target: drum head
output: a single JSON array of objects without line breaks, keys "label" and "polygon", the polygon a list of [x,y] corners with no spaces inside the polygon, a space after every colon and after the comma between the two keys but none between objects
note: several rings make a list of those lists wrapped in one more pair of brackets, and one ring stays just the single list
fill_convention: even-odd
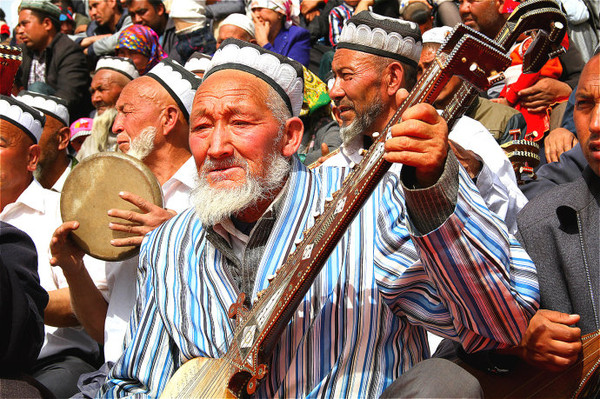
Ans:
[{"label": "drum head", "polygon": [[60,207],[63,222],[70,221],[79,221],[80,227],[72,233],[75,242],[88,254],[96,258],[107,261],[117,261],[127,259],[139,253],[139,246],[115,247],[110,244],[110,240],[132,236],[133,234],[111,230],[108,226],[110,222],[128,224],[122,219],[108,216],[107,212],[111,209],[129,210],[144,213],[140,209],[131,203],[120,198],[118,192],[125,191],[133,193],[159,206],[163,206],[162,190],[158,181],[151,171],[140,161],[123,153],[113,152],[96,153],[85,159],[72,170],[65,183],[61,196]]}]

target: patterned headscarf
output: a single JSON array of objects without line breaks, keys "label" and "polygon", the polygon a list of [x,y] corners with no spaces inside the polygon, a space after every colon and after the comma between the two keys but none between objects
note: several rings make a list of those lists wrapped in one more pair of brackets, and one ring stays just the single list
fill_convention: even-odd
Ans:
[{"label": "patterned headscarf", "polygon": [[285,23],[285,27],[289,29],[292,24],[298,26],[300,22],[299,16],[300,14],[299,0],[252,0],[250,7],[251,9],[258,8],[265,8],[270,9],[279,13],[285,15],[286,19]]},{"label": "patterned headscarf", "polygon": [[143,75],[151,69],[162,60],[168,57],[160,45],[158,36],[152,29],[142,25],[134,24],[121,31],[116,48],[117,51],[123,47],[132,51],[136,51],[149,58],[149,62],[145,68],[140,74]]}]

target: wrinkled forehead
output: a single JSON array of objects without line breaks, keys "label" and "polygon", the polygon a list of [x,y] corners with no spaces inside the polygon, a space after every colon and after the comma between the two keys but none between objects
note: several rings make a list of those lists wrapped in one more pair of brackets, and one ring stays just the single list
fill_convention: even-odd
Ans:
[{"label": "wrinkled forehead", "polygon": [[235,100],[245,100],[266,101],[269,85],[264,81],[256,76],[244,71],[230,69],[226,69],[214,73],[208,76],[202,83],[196,93],[194,101],[194,106],[198,103],[202,103],[219,100],[223,101],[238,102]]}]

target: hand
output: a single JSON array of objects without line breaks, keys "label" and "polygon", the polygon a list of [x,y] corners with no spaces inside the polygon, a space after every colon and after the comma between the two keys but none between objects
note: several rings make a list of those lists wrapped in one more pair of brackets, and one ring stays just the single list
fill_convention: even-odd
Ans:
[{"label": "hand", "polygon": [[571,149],[578,143],[578,140],[574,134],[565,128],[555,128],[544,139],[544,148],[547,162],[560,162],[559,158],[562,153]]},{"label": "hand", "polygon": [[314,10],[304,14],[304,16],[307,22],[311,22],[317,17],[320,15],[320,10]]},{"label": "hand", "polygon": [[50,248],[52,256],[49,263],[53,266],[60,266],[63,270],[65,274],[72,273],[76,273],[84,267],[83,259],[84,253],[82,249],[75,243],[69,235],[73,231],[79,227],[79,222],[74,221],[64,223],[55,230],[51,239]]},{"label": "hand", "polygon": [[559,98],[564,97],[568,97],[572,91],[569,85],[556,79],[550,78],[542,78],[536,82],[533,86],[529,87],[518,92],[519,99],[519,103],[529,111],[533,113],[542,112]]},{"label": "hand", "polygon": [[360,0],[353,13],[354,14],[356,14],[362,11],[369,10],[369,6],[370,7],[374,5],[374,0]]},{"label": "hand", "polygon": [[533,365],[552,371],[560,371],[576,362],[582,349],[581,336],[581,330],[573,325],[579,321],[580,315],[571,315],[551,310],[539,309],[531,320],[520,344],[518,353],[521,358]]},{"label": "hand", "polygon": [[458,160],[464,168],[468,173],[471,179],[475,179],[479,174],[483,166],[483,164],[479,157],[472,151],[464,149],[463,147],[451,140],[449,140],[450,147],[456,156]]},{"label": "hand", "polygon": [[491,99],[492,102],[505,105],[507,106],[511,106],[506,98],[500,97],[498,98]]},{"label": "hand", "polygon": [[255,35],[258,46],[259,45],[262,47],[270,42],[268,38],[270,30],[270,22],[258,17],[253,16],[255,27]]},{"label": "hand", "polygon": [[306,16],[307,18],[307,14],[308,14],[317,9],[322,0],[302,0],[300,3],[300,13]]},{"label": "hand", "polygon": [[122,192],[118,195],[123,199],[133,204],[146,213],[141,213],[117,209],[111,209],[107,212],[109,216],[116,217],[128,221],[128,225],[114,222],[109,223],[109,228],[113,230],[135,234],[135,236],[124,238],[111,240],[111,244],[116,247],[129,246],[137,246],[141,245],[144,235],[153,230],[172,217],[176,215],[175,211],[164,209],[153,204],[139,196],[128,192]]},{"label": "hand", "polygon": [[[421,187],[428,187],[436,183],[443,171],[448,149],[448,128],[446,122],[437,112],[434,107],[428,104],[422,103],[411,107],[402,114],[402,121],[391,128],[392,137],[386,141],[384,159],[390,162],[400,163],[415,167],[417,184]],[[402,88],[396,96],[407,98],[408,92]],[[400,105],[404,98],[398,98]]]},{"label": "hand", "polygon": [[111,36],[110,34],[102,34],[104,35],[100,35],[90,36],[85,38],[80,42],[80,46],[84,48],[88,47],[97,41],[104,38]]}]

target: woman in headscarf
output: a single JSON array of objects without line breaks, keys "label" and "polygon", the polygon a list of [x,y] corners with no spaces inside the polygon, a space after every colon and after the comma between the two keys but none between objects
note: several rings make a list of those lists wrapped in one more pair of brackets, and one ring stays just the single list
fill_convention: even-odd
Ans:
[{"label": "woman in headscarf", "polygon": [[299,62],[305,66],[309,64],[311,44],[309,32],[305,29],[298,26],[299,20],[299,4],[298,0],[252,0],[251,7],[255,28],[255,34],[257,43],[261,46],[266,49],[293,59]]},{"label": "woman in headscarf", "polygon": [[141,25],[135,24],[128,27],[121,32],[118,39],[118,43],[116,47],[117,56],[131,59],[135,65],[140,75],[144,75],[146,73],[159,62],[167,57],[159,42],[158,36],[151,28]]}]

